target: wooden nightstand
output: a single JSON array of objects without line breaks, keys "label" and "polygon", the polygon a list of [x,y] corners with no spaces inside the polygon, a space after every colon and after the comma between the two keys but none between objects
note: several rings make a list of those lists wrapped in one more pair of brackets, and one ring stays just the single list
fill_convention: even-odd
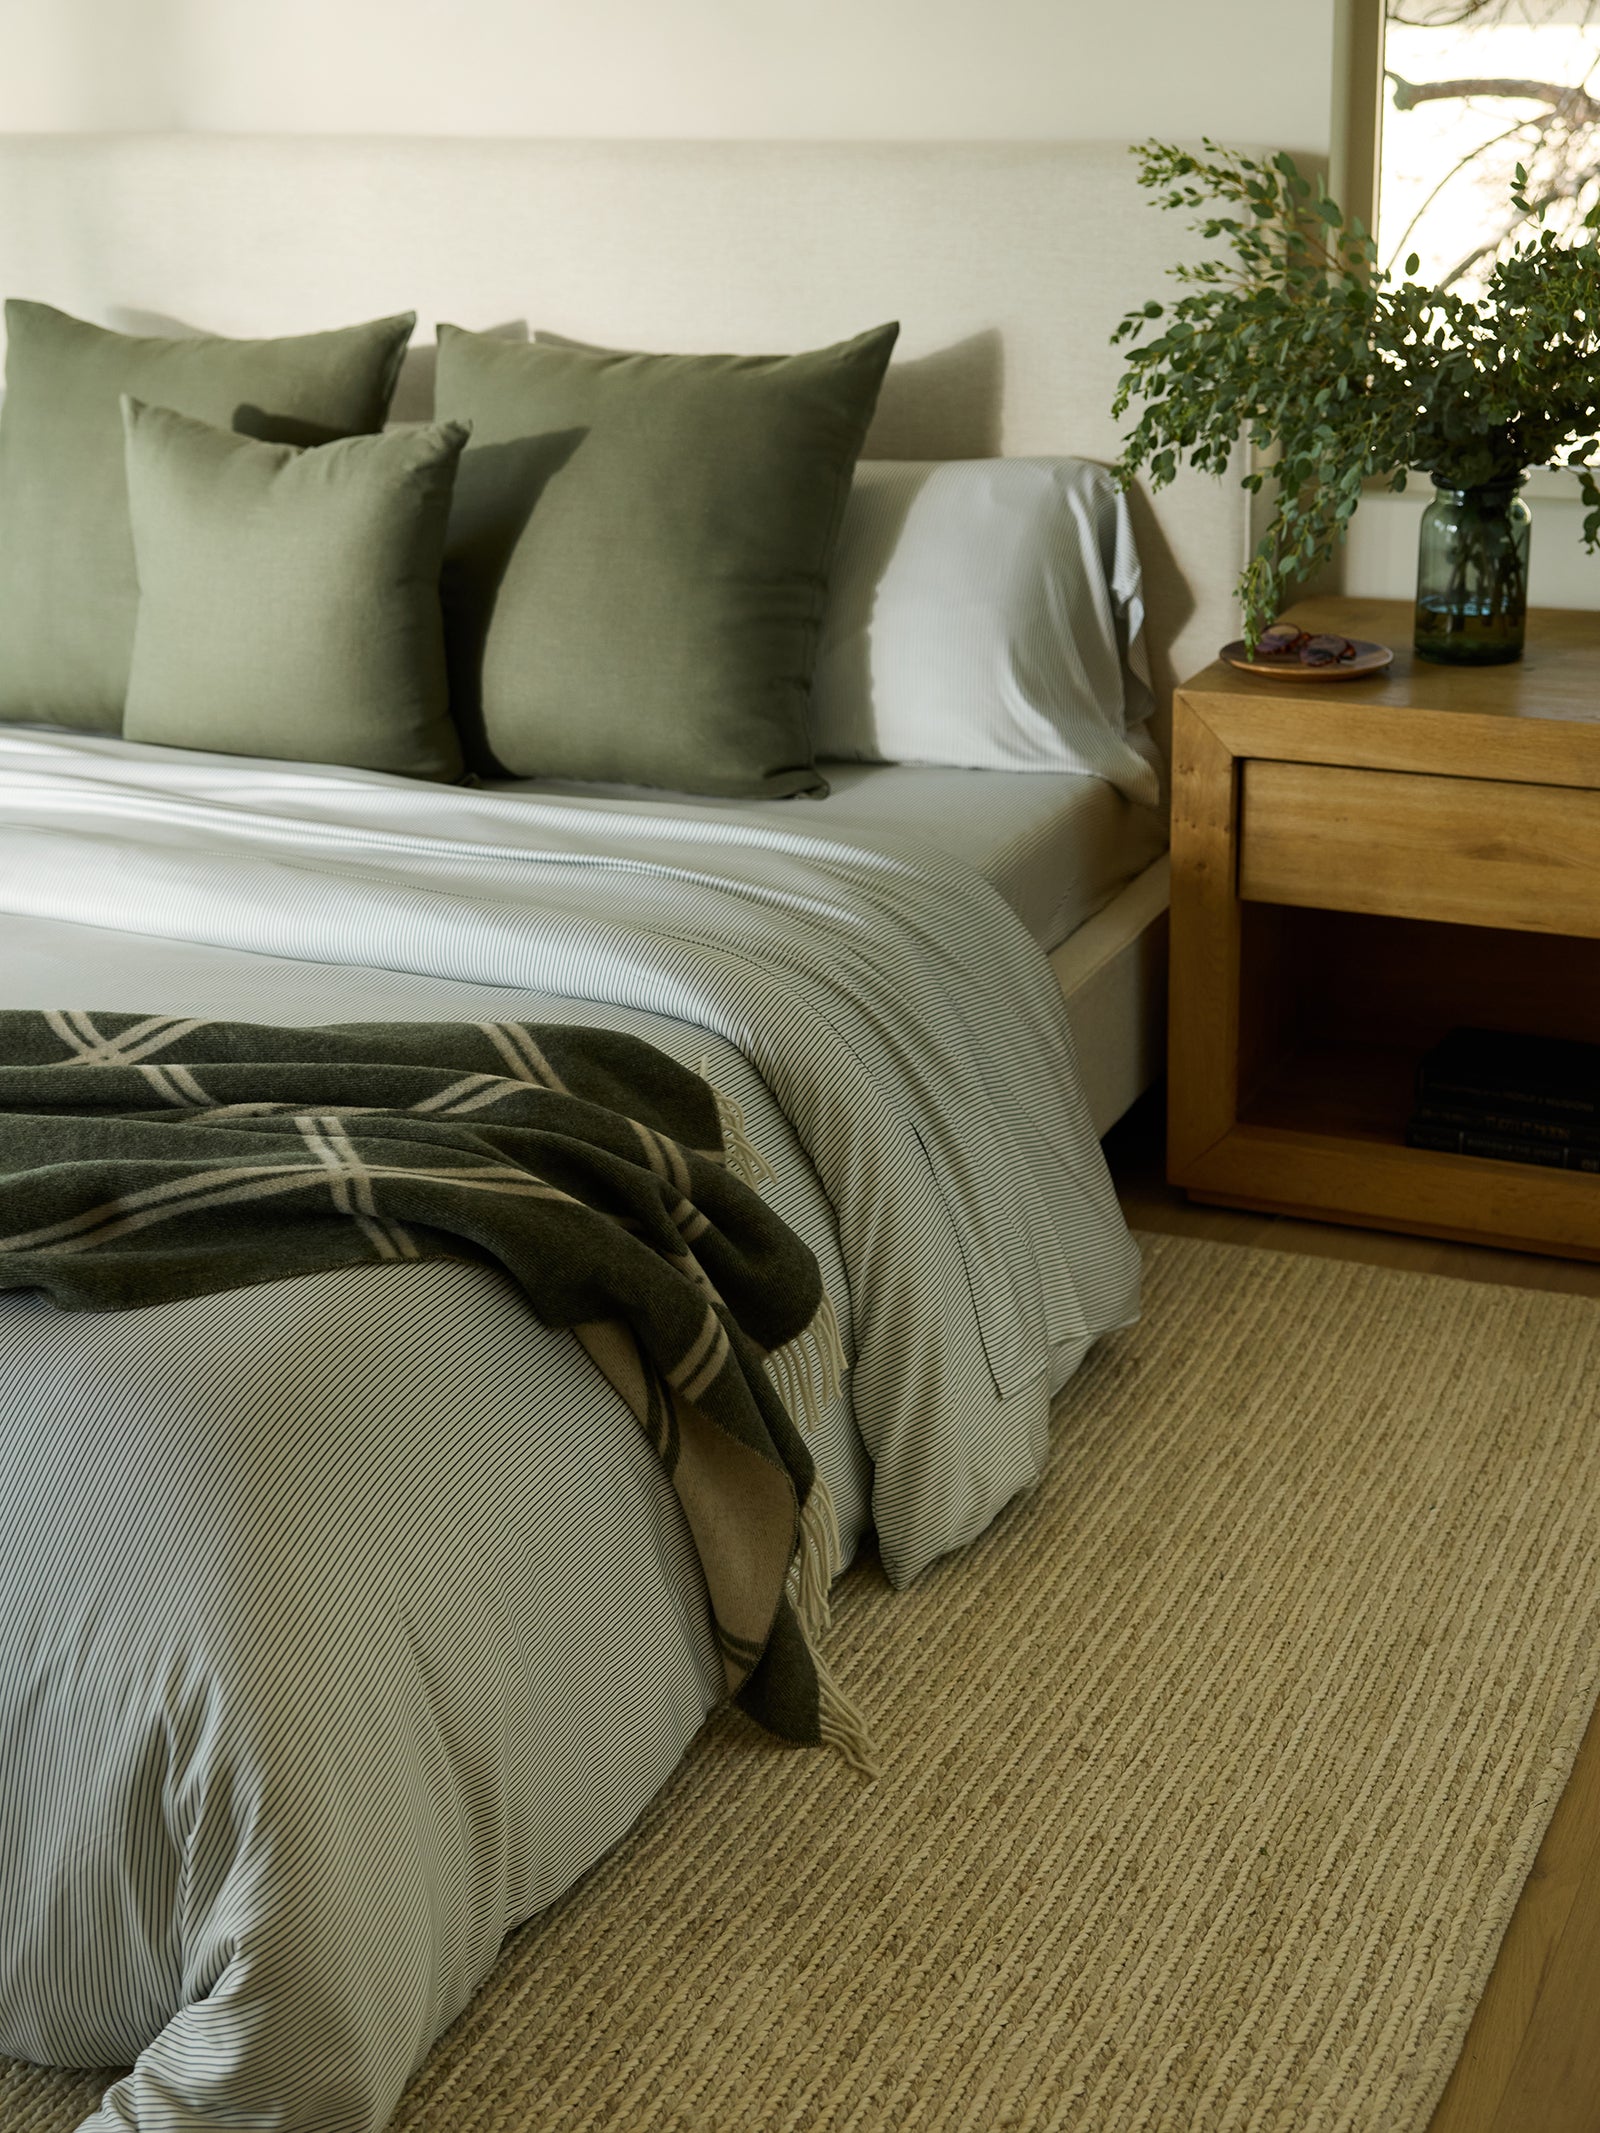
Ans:
[{"label": "wooden nightstand", "polygon": [[1600,1177],[1405,1148],[1403,1136],[1419,1054],[1457,1023],[1600,1040],[1600,612],[1530,613],[1524,661],[1474,670],[1412,662],[1410,603],[1315,600],[1291,611],[1300,626],[1381,640],[1397,653],[1385,676],[1346,683],[1287,682],[1212,665],[1178,691],[1174,705],[1168,1177],[1198,1200],[1585,1258],[1600,1258]]}]

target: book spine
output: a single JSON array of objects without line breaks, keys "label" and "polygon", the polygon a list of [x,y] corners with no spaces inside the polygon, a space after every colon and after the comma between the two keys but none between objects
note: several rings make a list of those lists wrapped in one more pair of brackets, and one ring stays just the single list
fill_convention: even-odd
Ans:
[{"label": "book spine", "polygon": [[1600,1097],[1522,1087],[1499,1086],[1440,1073],[1423,1062],[1417,1073],[1417,1097],[1431,1103],[1465,1106],[1538,1116],[1590,1121],[1600,1124]]},{"label": "book spine", "polygon": [[1474,1131],[1435,1123],[1414,1121],[1407,1129],[1405,1140],[1410,1147],[1600,1174],[1600,1149]]},{"label": "book spine", "polygon": [[1415,1122],[1522,1139],[1544,1141],[1600,1150],[1600,1126],[1580,1121],[1467,1105],[1439,1103],[1427,1098],[1417,1104],[1414,1114]]}]

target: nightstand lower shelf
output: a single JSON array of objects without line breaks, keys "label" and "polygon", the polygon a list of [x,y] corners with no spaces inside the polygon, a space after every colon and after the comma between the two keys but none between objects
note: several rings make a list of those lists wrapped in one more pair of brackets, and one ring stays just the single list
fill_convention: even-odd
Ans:
[{"label": "nightstand lower shelf", "polygon": [[1600,1260],[1600,1176],[1407,1148],[1403,1143],[1420,1048],[1328,1041],[1310,1041],[1283,1055],[1261,1079],[1232,1130],[1187,1166],[1181,1181],[1192,1198],[1258,1210],[1423,1234],[1563,1256]]}]

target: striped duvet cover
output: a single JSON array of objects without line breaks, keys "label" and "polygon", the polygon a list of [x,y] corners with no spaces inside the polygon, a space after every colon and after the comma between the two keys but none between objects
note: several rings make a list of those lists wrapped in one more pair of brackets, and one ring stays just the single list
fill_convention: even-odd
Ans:
[{"label": "striped duvet cover", "polygon": [[[325,2133],[382,2126],[414,2066],[482,1979],[507,1931],[551,1901],[636,1820],[719,1693],[703,1587],[675,1499],[623,1408],[571,1339],[541,1326],[488,1268],[455,1263],[355,1269],[103,1318],[59,1315],[32,1296],[0,1297],[0,1515],[14,1544],[0,1561],[0,2050],[65,2064],[131,2064],[89,2126],[192,2133],[250,2122]],[[855,848],[810,828],[800,801],[743,820],[674,822],[616,805],[416,786],[362,773],[263,765],[13,729],[0,744],[0,995],[5,1003],[230,1015],[282,1022],[454,1017],[590,1022],[643,1034],[735,1096],[774,1174],[769,1196],[818,1253],[854,1367],[814,1446],[852,1546],[869,1518],[896,1583],[976,1534],[1042,1463],[1049,1400],[1099,1334],[1136,1310],[1137,1265],[1076,1086],[1065,1016],[1042,956],[998,894],[961,866]]]}]

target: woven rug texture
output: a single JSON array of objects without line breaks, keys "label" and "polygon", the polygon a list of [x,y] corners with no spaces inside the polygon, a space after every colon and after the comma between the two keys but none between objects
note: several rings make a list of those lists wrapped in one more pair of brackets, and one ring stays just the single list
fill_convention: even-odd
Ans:
[{"label": "woven rug texture", "polygon": [[[1066,1392],[1048,1476],[980,1541],[899,1596],[865,1563],[840,1584],[828,1657],[871,1725],[884,1773],[869,1787],[830,1756],[778,1748],[732,1711],[709,1725],[639,1829],[553,1912],[513,1937],[485,1989],[422,2067],[393,2124],[404,2133],[964,2133],[968,2130],[1424,2133],[1600,1688],[1600,1313],[1595,1302],[1183,1240],[1148,1238],[1145,1318],[1103,1344]],[[94,2081],[0,2063],[0,2126],[8,2133],[65,2133],[98,2098]]]}]

